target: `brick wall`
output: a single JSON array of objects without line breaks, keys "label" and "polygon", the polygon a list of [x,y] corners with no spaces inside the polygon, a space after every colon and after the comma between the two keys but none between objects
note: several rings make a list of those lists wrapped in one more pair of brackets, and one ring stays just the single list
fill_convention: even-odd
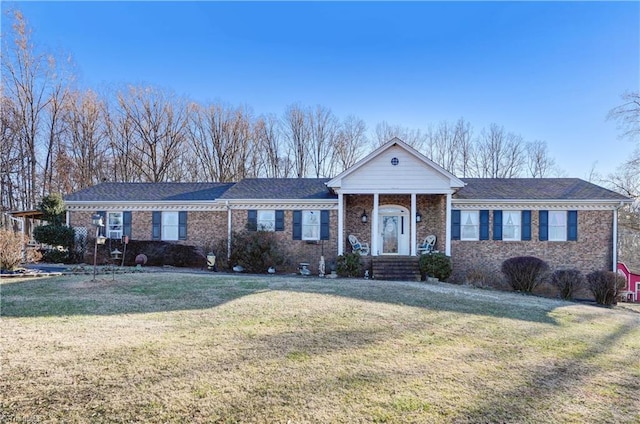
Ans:
[{"label": "brick wall", "polygon": [[[498,241],[494,240],[472,241],[452,240],[452,261],[454,270],[450,281],[463,282],[468,272],[479,270],[492,273],[501,278],[500,266],[504,260],[517,256],[535,256],[546,261],[552,269],[559,269],[576,268],[586,274],[594,270],[612,270],[612,238],[613,218],[612,211],[578,211],[578,241],[555,242],[555,241],[538,241],[538,211],[532,211],[532,241]],[[492,237],[493,214],[490,212],[490,237]]]},{"label": "brick wall", "polygon": [[[417,239],[420,244],[426,236],[433,234],[437,236],[436,249],[444,251],[446,231],[446,197],[441,195],[417,195],[416,200],[417,211],[422,215],[421,223],[416,223]],[[350,233],[356,235],[361,242],[368,242],[371,246],[371,223],[373,208],[373,195],[345,195],[345,229],[344,240],[345,252],[350,251],[350,245],[347,238]],[[410,211],[411,205],[411,195],[379,195],[379,206],[390,205],[397,205],[405,207]],[[370,220],[365,225],[361,221],[361,216],[364,210]]]},{"label": "brick wall", "polygon": [[[321,255],[325,256],[326,272],[329,273],[329,262],[335,261],[337,252],[337,211],[333,210],[330,211],[330,232],[328,240],[311,241],[299,240],[293,240],[293,210],[286,210],[284,213],[284,231],[279,231],[275,232],[276,237],[280,245],[284,251],[288,260],[284,269],[278,269],[278,272],[297,272],[299,263],[306,262],[310,264],[309,268],[315,275],[318,271],[318,267]],[[247,210],[232,210],[232,231],[243,231],[246,227],[248,215]]]}]

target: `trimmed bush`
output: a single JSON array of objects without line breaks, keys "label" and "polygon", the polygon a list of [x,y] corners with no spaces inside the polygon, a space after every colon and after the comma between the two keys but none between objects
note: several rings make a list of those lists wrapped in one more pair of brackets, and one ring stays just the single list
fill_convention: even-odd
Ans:
[{"label": "trimmed bush", "polygon": [[362,277],[363,275],[362,265],[360,261],[360,254],[356,252],[357,253],[347,253],[343,255],[337,256],[337,274],[342,277],[356,277],[354,278]]},{"label": "trimmed bush", "polygon": [[10,271],[15,269],[19,265],[20,265],[23,259],[23,248],[26,241],[26,237],[23,237],[21,233],[18,233],[8,229],[0,228],[0,269]]},{"label": "trimmed bush", "polygon": [[66,249],[72,249],[74,245],[75,237],[74,229],[70,227],[58,225],[46,225],[34,227],[33,234],[36,241],[53,246],[61,246]]},{"label": "trimmed bush", "polygon": [[585,278],[581,271],[574,269],[570,269],[566,270],[556,270],[551,277],[551,284],[557,288],[562,299],[569,300],[573,299],[576,292],[584,287],[585,283]]},{"label": "trimmed bush", "polygon": [[527,293],[531,293],[538,285],[544,281],[548,274],[549,268],[548,264],[544,261],[536,257],[528,256],[509,258],[502,263],[501,270],[513,290]]},{"label": "trimmed bush", "polygon": [[269,267],[273,266],[277,268],[285,264],[285,260],[286,256],[274,232],[268,231],[244,231],[233,234],[232,241],[230,260],[229,266],[241,265],[246,271],[252,273],[266,273]]},{"label": "trimmed bush", "polygon": [[616,305],[620,294],[626,286],[626,281],[623,277],[612,271],[594,271],[586,276],[589,289],[591,290],[597,303],[603,305]]},{"label": "trimmed bush", "polygon": [[443,253],[428,253],[420,256],[419,262],[419,266],[422,278],[433,277],[441,281],[445,281],[450,277],[452,270],[451,258]]}]

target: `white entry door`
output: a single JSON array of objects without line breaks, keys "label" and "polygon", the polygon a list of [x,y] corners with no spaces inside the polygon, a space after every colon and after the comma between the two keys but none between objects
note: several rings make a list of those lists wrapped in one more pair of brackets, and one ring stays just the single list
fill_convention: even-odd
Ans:
[{"label": "white entry door", "polygon": [[379,209],[378,229],[380,236],[380,244],[379,248],[380,254],[387,255],[409,255],[410,251],[410,243],[409,213],[406,208],[399,206],[384,206]]}]

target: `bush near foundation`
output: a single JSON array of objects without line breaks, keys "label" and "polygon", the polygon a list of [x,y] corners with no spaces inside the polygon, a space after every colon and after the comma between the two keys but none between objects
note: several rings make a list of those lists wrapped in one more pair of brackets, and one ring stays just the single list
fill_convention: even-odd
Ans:
[{"label": "bush near foundation", "polygon": [[594,271],[586,276],[589,289],[591,290],[597,303],[603,305],[616,305],[621,293],[626,288],[626,283],[625,278],[612,271]]},{"label": "bush near foundation", "polygon": [[434,277],[441,281],[444,281],[448,279],[452,272],[451,258],[443,253],[428,253],[420,256],[419,261],[419,266],[422,278],[430,277]]},{"label": "bush near foundation", "polygon": [[518,291],[526,293],[530,293],[548,277],[549,267],[546,262],[536,257],[530,256],[523,256],[519,257],[514,257],[506,260],[502,263],[501,270],[505,276],[507,281],[514,291]]},{"label": "bush near foundation", "polygon": [[585,286],[585,278],[581,271],[576,269],[570,269],[566,270],[556,270],[551,277],[551,284],[557,288],[562,299],[569,300],[573,299],[575,297],[575,293]]},{"label": "bush near foundation", "polygon": [[346,277],[355,278],[362,277],[363,273],[360,254],[356,252],[357,253],[346,253],[337,257],[336,262],[336,266],[337,274],[341,277]]},{"label": "bush near foundation", "polygon": [[286,257],[285,253],[276,237],[276,233],[269,231],[242,231],[233,233],[230,260],[228,265],[232,267],[236,265],[242,266],[246,272],[255,273],[266,273],[269,267],[278,268],[286,264]]}]

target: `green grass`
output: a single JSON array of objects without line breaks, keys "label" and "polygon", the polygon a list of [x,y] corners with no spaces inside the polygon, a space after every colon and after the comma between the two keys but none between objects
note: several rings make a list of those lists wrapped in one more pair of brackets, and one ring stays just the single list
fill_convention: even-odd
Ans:
[{"label": "green grass", "polygon": [[16,281],[0,280],[1,331],[0,422],[82,422],[109,423],[132,422],[214,422],[303,423],[307,422],[464,423],[491,422],[528,423],[640,423],[640,314],[622,306],[610,309],[527,296],[450,285],[356,280],[327,280],[274,276],[197,275],[160,273],[119,275],[92,282],[90,275]]}]

